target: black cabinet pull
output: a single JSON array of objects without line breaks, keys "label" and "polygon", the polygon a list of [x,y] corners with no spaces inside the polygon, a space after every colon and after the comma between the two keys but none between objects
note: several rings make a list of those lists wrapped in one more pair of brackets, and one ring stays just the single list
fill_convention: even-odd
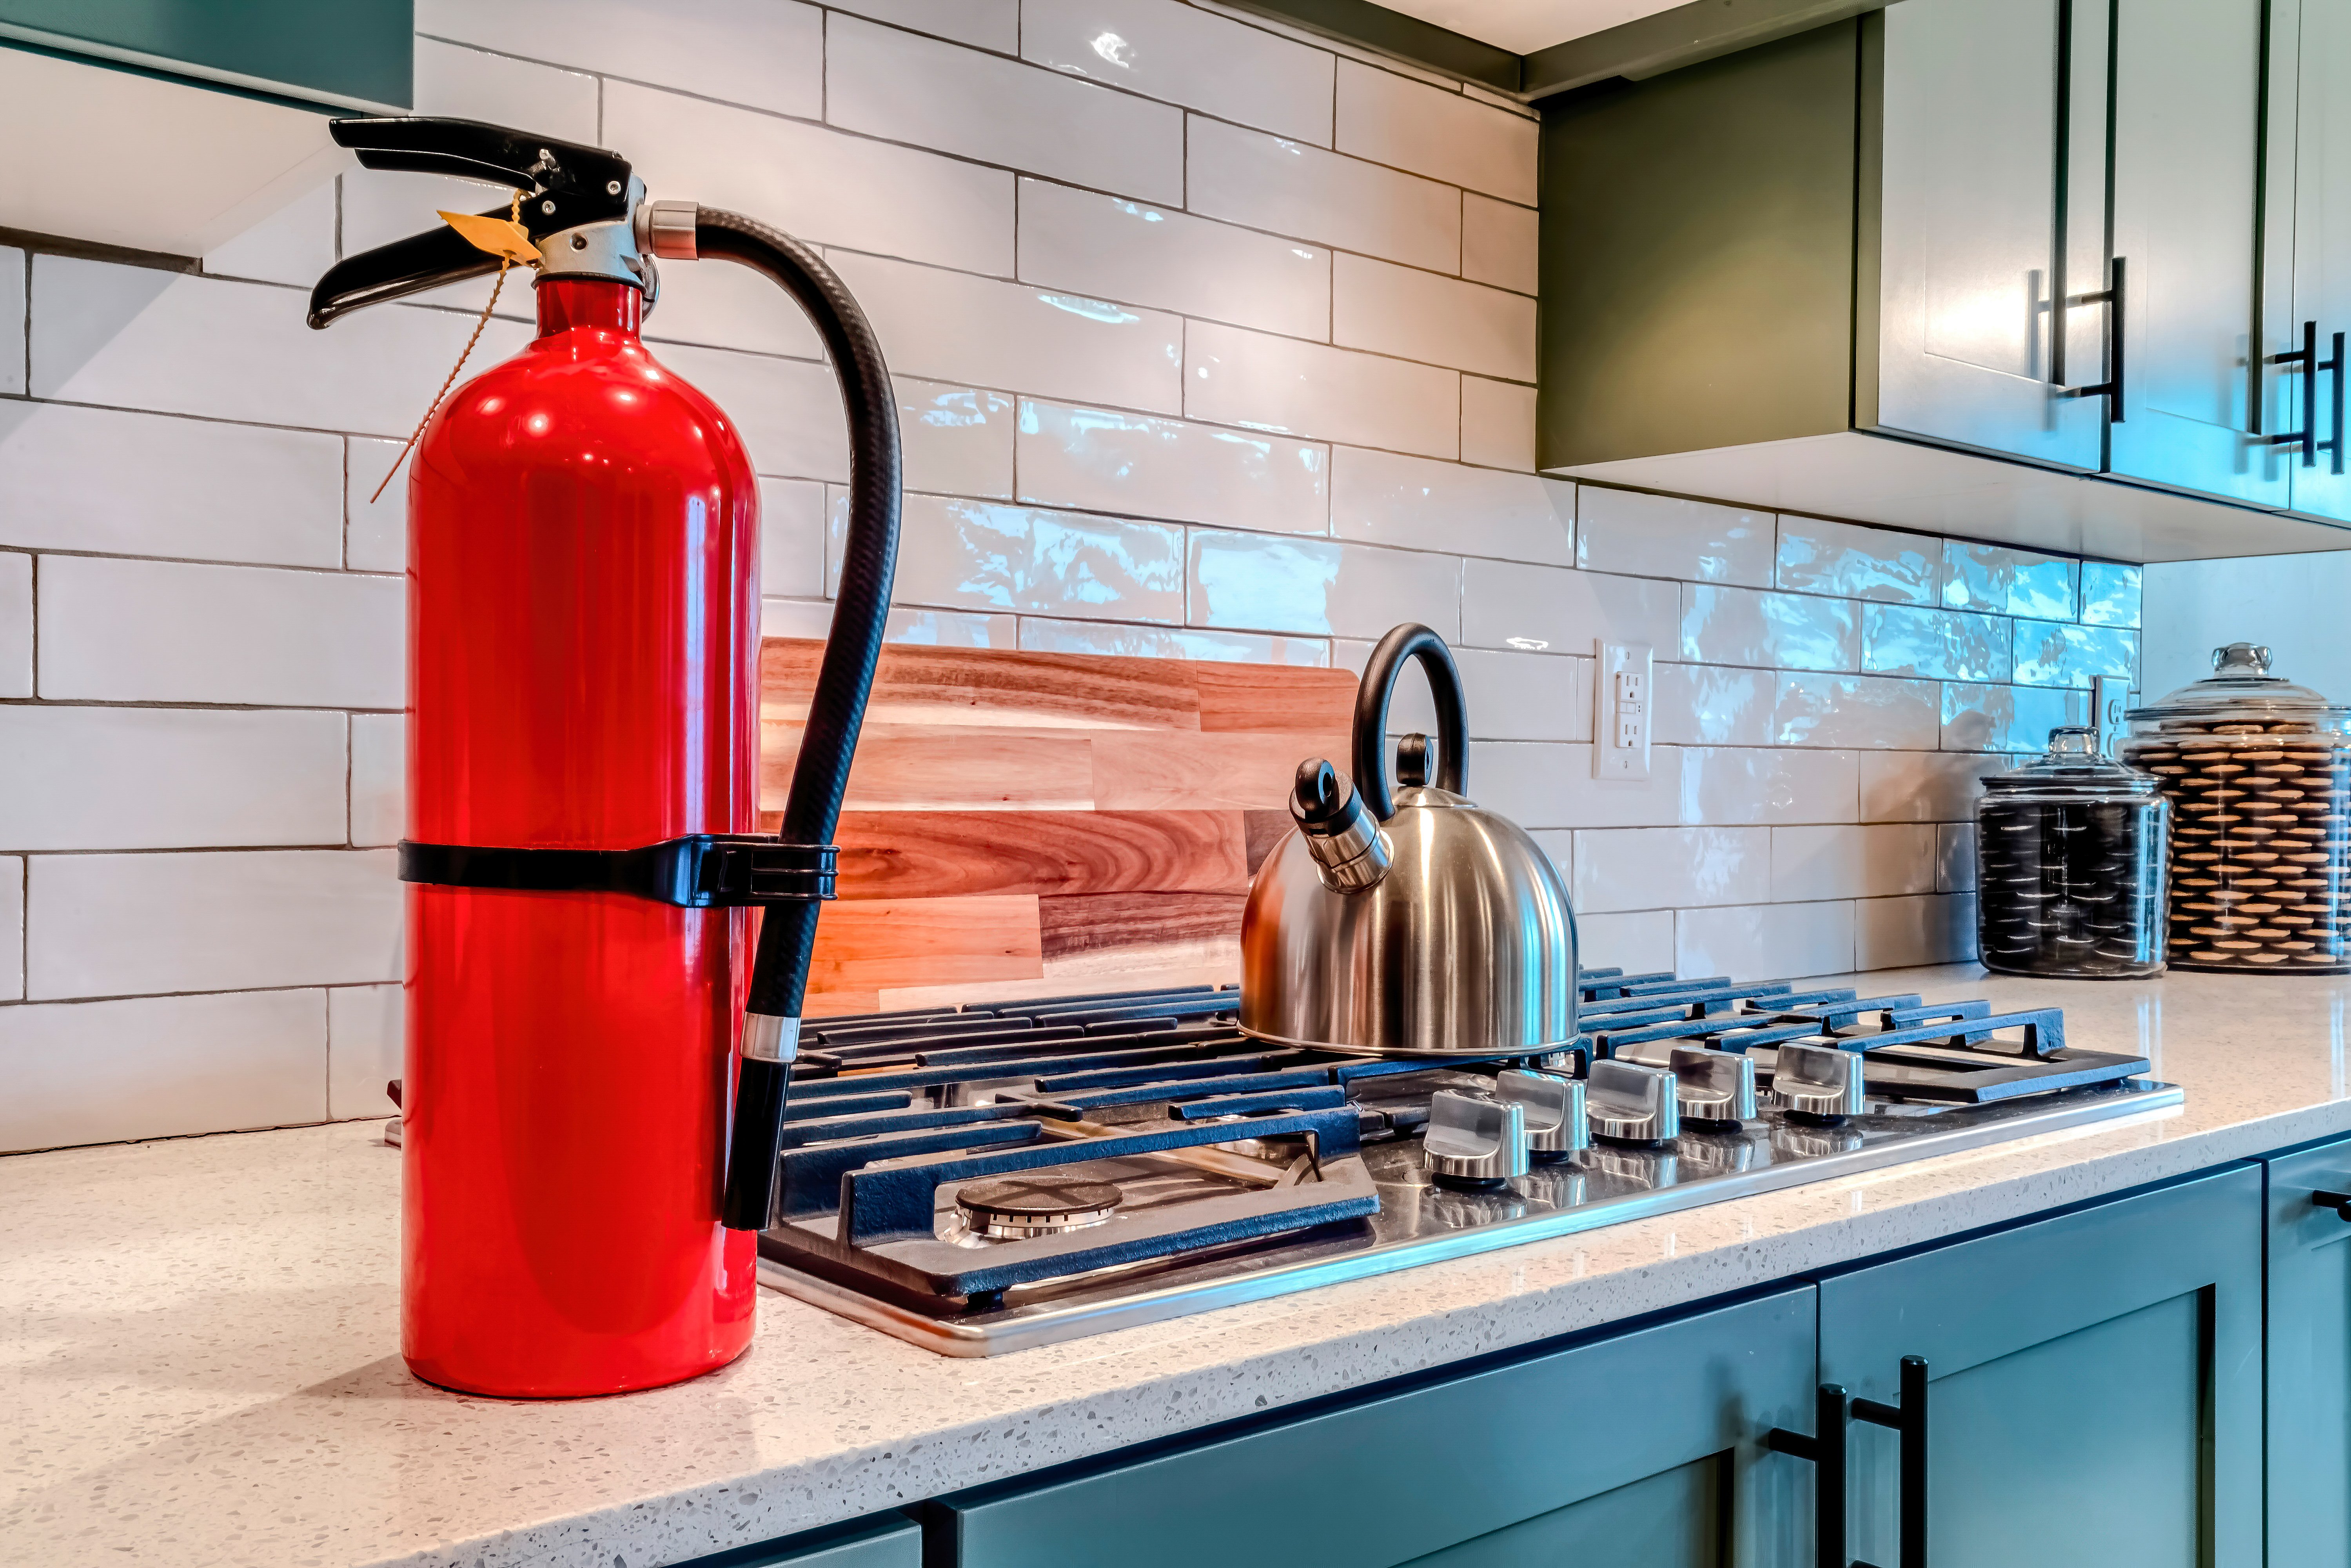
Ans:
[{"label": "black cabinet pull", "polygon": [[[2101,303],[2108,304],[2107,379],[2093,385],[2059,389],[2060,397],[2105,397],[2109,422],[2117,424],[2125,421],[2125,258],[2116,256],[2110,262],[2110,282],[2107,289],[2069,297],[2062,302],[2066,307]],[[2062,310],[2057,330],[2061,335],[2064,330]],[[2062,365],[2062,338],[2057,363]]]},{"label": "black cabinet pull", "polygon": [[1851,1401],[1844,1386],[1823,1383],[1816,1391],[1815,1434],[1808,1436],[1785,1428],[1773,1428],[1765,1435],[1764,1445],[1771,1450],[1811,1461],[1815,1465],[1815,1568],[1869,1568],[1866,1564],[1851,1563],[1845,1555],[1848,1429]]},{"label": "black cabinet pull", "polygon": [[2351,1193],[2321,1190],[2312,1192],[2311,1200],[2314,1206],[2333,1210],[2345,1221],[2351,1222]]},{"label": "black cabinet pull", "polygon": [[1854,1417],[1895,1430],[1899,1436],[1899,1470],[1898,1568],[1926,1568],[1928,1518],[1928,1363],[1920,1356],[1905,1356],[1900,1363],[1898,1404],[1890,1406],[1875,1400],[1856,1399],[1851,1404]]},{"label": "black cabinet pull", "polygon": [[[2319,452],[2330,454],[2332,473],[2344,474],[2345,332],[2335,333],[2330,340],[2334,358],[2323,361],[2318,358],[2317,322],[2309,319],[2304,323],[2302,348],[2268,356],[2267,364],[2298,364],[2302,369],[2301,428],[2262,437],[2265,444],[2300,446],[2302,466],[2315,467]],[[2318,441],[2318,378],[2322,374],[2331,374],[2332,438],[2325,442]]]}]

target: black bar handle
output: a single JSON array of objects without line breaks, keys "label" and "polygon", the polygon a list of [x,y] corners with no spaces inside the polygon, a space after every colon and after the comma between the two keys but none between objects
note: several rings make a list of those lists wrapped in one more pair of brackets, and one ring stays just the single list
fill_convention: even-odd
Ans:
[{"label": "black bar handle", "polygon": [[2336,331],[2331,338],[2332,358],[2317,363],[2313,369],[2331,374],[2331,437],[2327,441],[2314,444],[2309,450],[2314,453],[2323,451],[2330,454],[2330,469],[2333,476],[2342,476],[2346,471],[2346,437],[2344,424],[2346,400],[2346,332]]},{"label": "black bar handle", "polygon": [[1895,1430],[1899,1436],[1899,1465],[1898,1568],[1926,1568],[1928,1558],[1928,1363],[1920,1356],[1905,1356],[1900,1363],[1898,1404],[1890,1406],[1872,1399],[1854,1399],[1851,1411],[1855,1418]]},{"label": "black bar handle", "polygon": [[2346,1222],[2351,1222],[2351,1193],[2324,1190],[2312,1192],[2311,1201],[2314,1206],[2332,1210]]},{"label": "black bar handle", "polygon": [[1766,1433],[1763,1441],[1768,1449],[1813,1462],[1814,1466],[1815,1568],[1872,1568],[1847,1557],[1848,1425],[1855,1406],[1841,1385],[1822,1384],[1815,1392],[1815,1434],[1808,1435],[1776,1427]]},{"label": "black bar handle", "polygon": [[2093,385],[2060,389],[2058,395],[2065,397],[2102,397],[2106,399],[2109,423],[2119,423],[2125,422],[2126,350],[2126,258],[2117,256],[2110,260],[2110,285],[2104,290],[2074,296],[2062,301],[2065,307],[2100,303],[2108,304],[2107,379]]},{"label": "black bar handle", "polygon": [[[2322,367],[2317,357],[2317,322],[2308,319],[2304,324],[2301,349],[2267,355],[2264,362],[2275,365],[2299,365],[2302,370],[2302,412],[2299,430],[2263,435],[2262,444],[2273,445],[2300,445],[2302,466],[2313,467],[2316,462],[2317,377]],[[2252,413],[2251,431],[2260,435],[2261,405],[2258,381]]]}]

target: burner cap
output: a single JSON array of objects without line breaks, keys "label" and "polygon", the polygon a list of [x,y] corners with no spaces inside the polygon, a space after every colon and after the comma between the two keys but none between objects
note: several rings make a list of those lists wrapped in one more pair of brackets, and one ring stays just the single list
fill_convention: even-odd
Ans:
[{"label": "burner cap", "polygon": [[974,1230],[991,1238],[1021,1239],[1061,1233],[1106,1222],[1122,1201],[1122,1192],[1114,1184],[1083,1179],[1035,1176],[998,1178],[967,1184],[958,1191],[956,1204]]}]

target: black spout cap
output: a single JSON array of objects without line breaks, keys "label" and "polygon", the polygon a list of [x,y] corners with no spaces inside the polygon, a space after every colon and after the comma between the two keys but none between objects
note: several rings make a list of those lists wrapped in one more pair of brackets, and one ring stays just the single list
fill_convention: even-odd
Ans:
[{"label": "black spout cap", "polygon": [[1313,758],[1301,763],[1295,775],[1290,812],[1307,831],[1332,831],[1353,813],[1355,793],[1349,780],[1323,758]]},{"label": "black spout cap", "polygon": [[[338,144],[353,150],[364,168],[434,174],[509,185],[525,193],[519,219],[534,241],[579,225],[623,219],[630,214],[632,171],[627,161],[608,151],[479,121],[437,117],[361,117],[333,120],[328,129]],[[444,226],[347,257],[327,272],[312,290],[308,324],[320,329],[349,311],[496,272],[498,261]],[[482,215],[504,219],[510,206],[502,204]]]}]

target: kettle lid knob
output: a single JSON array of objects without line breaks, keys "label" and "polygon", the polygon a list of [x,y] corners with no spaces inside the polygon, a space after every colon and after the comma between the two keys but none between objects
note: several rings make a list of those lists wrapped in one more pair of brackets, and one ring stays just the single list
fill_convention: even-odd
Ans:
[{"label": "kettle lid knob", "polygon": [[1398,785],[1408,788],[1430,786],[1440,770],[1440,751],[1438,739],[1415,732],[1403,737],[1398,743],[1395,771]]}]

